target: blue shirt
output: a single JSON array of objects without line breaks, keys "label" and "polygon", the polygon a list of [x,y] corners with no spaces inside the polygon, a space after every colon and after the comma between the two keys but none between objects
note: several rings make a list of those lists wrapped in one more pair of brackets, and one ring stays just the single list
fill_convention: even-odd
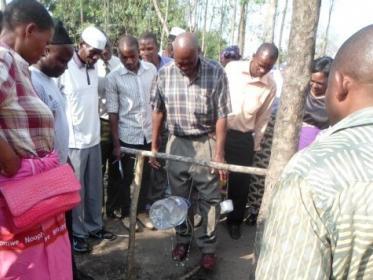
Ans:
[{"label": "blue shirt", "polygon": [[168,64],[173,61],[173,59],[169,57],[163,56],[159,56],[160,62],[158,69],[157,67],[157,71],[158,71],[164,66]]}]

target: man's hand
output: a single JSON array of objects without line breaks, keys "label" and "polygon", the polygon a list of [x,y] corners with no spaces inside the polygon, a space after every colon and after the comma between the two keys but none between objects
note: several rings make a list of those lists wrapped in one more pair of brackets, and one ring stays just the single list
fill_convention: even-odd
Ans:
[{"label": "man's hand", "polygon": [[[158,169],[162,166],[161,165],[159,161],[154,157],[149,157],[149,163],[153,168]],[[151,151],[154,152],[158,152],[156,151]]]},{"label": "man's hand", "polygon": [[[218,172],[219,174],[220,181],[226,181],[228,177],[228,172],[225,170],[216,170],[215,168],[215,172]],[[217,155],[216,155],[214,159],[215,162],[221,163],[225,163],[225,160],[223,156]]]},{"label": "man's hand", "polygon": [[115,159],[115,161],[119,161],[121,158],[121,149],[120,145],[114,145],[113,151],[113,155]]},{"label": "man's hand", "polygon": [[10,148],[10,145],[8,149],[2,149],[2,150],[0,158],[0,164],[1,174],[7,177],[11,177],[15,175],[20,168],[21,166],[21,161],[19,157],[16,154],[13,149]]}]

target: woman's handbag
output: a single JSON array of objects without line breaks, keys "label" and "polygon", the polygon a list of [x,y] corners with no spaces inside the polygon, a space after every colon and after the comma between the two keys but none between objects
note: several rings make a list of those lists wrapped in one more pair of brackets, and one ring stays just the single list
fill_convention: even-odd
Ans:
[{"label": "woman's handbag", "polygon": [[33,227],[52,217],[64,212],[75,207],[80,201],[80,184],[69,164],[65,164],[41,173],[18,180],[6,182],[0,185],[0,190],[11,221],[14,227],[15,231],[22,231]]}]

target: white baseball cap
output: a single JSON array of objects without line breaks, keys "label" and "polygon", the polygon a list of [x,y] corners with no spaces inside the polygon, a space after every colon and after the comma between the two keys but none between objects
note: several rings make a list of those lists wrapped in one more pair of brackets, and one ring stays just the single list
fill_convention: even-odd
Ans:
[{"label": "white baseball cap", "polygon": [[85,28],[81,36],[84,42],[96,49],[102,50],[105,48],[107,41],[107,39],[105,35],[100,30],[93,26],[88,26],[90,27]]},{"label": "white baseball cap", "polygon": [[175,37],[180,35],[186,32],[187,31],[179,27],[172,27],[172,28],[169,34],[175,36]]}]

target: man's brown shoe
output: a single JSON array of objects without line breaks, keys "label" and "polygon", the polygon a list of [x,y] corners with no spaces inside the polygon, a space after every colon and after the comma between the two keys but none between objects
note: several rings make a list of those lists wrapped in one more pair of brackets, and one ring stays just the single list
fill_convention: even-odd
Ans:
[{"label": "man's brown shoe", "polygon": [[208,271],[212,271],[214,268],[216,264],[216,256],[213,254],[203,254],[201,259],[200,264],[202,268]]},{"label": "man's brown shoe", "polygon": [[188,247],[190,247],[186,244],[177,244],[173,250],[172,252],[172,256],[173,260],[178,261],[182,261],[186,258],[188,251]]}]

